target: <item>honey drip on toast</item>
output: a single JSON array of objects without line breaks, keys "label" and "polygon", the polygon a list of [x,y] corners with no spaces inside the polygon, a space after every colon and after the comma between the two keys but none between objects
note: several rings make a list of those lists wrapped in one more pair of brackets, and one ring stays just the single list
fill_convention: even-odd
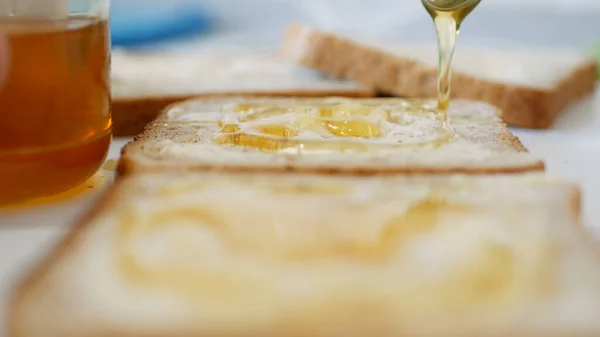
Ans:
[{"label": "honey drip on toast", "polygon": [[445,112],[448,108],[450,99],[451,89],[451,65],[454,54],[456,42],[462,24],[464,20],[477,6],[482,0],[422,0],[422,2],[435,23],[438,43],[438,51],[439,55],[438,64],[438,109]]},{"label": "honey drip on toast", "polygon": [[[309,102],[237,104],[228,111],[223,111],[222,117],[217,123],[221,129],[213,136],[213,141],[218,144],[252,148],[262,151],[290,154],[317,152],[366,152],[384,149],[395,149],[436,148],[446,143],[453,137],[453,131],[445,119],[440,114],[426,106],[412,105],[406,101],[364,100],[351,100],[347,99]],[[401,139],[403,132],[419,119],[428,123],[426,135],[417,139]]]},{"label": "honey drip on toast", "polygon": [[[313,182],[291,183],[271,182],[257,184],[252,188],[254,197],[266,195],[275,200],[283,198],[294,205],[294,196],[310,194],[333,208],[331,214],[349,213],[342,227],[336,222],[324,222],[311,228],[295,225],[311,218],[299,219],[305,212],[286,213],[275,209],[273,215],[260,209],[245,208],[243,216],[230,211],[231,198],[222,203],[216,202],[210,208],[198,201],[172,207],[142,208],[133,207],[124,211],[118,218],[117,254],[120,271],[125,278],[135,284],[177,294],[192,303],[237,301],[242,304],[277,301],[277,297],[267,299],[274,291],[263,279],[244,272],[245,268],[264,268],[278,275],[284,275],[289,265],[314,267],[322,271],[341,266],[336,272],[362,273],[372,267],[397,268],[399,275],[415,269],[405,259],[396,259],[406,247],[427,238],[429,233],[448,234],[443,223],[444,218],[476,214],[478,210],[469,205],[446,200],[444,190],[432,191],[428,195],[412,201],[409,207],[388,209],[367,223],[377,230],[352,232],[365,223],[359,207],[350,209],[339,206],[340,196],[356,192],[349,184],[331,184],[323,190],[322,180]],[[474,250],[461,253],[456,265],[431,278],[431,282],[422,282],[418,275],[407,283],[397,285],[397,310],[433,312],[439,307],[455,310],[511,305],[527,296],[545,296],[543,285],[554,271],[555,258],[551,247],[541,246],[533,251],[535,261],[547,264],[547,269],[523,269],[517,257],[520,251],[502,242],[483,237],[476,241],[469,241]],[[189,182],[164,186],[158,193],[162,201],[179,200],[193,200],[199,191],[218,187],[220,192],[232,187],[207,181]],[[162,247],[159,254],[149,259],[144,247]],[[247,227],[248,219],[262,219],[249,231],[239,230]],[[335,272],[324,272],[321,277],[337,277]],[[369,208],[382,201],[375,198],[369,201]],[[222,263],[232,263],[232,268],[222,268]],[[296,222],[288,220],[283,214],[296,218]],[[340,261],[339,265],[332,265],[331,261]],[[244,199],[238,199],[232,204],[237,204]],[[236,184],[233,191],[240,192]]]}]

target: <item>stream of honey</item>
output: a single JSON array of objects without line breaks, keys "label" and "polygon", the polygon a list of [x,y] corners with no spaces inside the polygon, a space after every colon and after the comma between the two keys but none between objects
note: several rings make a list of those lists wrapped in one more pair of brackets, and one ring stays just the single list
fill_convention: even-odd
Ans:
[{"label": "stream of honey", "polygon": [[477,6],[482,0],[422,0],[422,2],[434,21],[438,42],[439,63],[438,68],[438,109],[445,112],[449,106],[451,90],[451,67],[458,35],[462,24],[465,19]]}]

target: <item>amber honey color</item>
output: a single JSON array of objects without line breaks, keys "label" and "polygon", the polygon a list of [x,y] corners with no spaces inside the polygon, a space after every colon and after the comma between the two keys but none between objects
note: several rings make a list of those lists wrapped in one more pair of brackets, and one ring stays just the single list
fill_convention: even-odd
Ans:
[{"label": "amber honey color", "polygon": [[422,2],[434,21],[438,40],[439,71],[438,78],[438,110],[447,111],[450,102],[451,86],[451,65],[455,50],[456,41],[462,24],[466,18],[479,4],[482,0],[422,0]]},{"label": "amber honey color", "polygon": [[55,194],[75,187],[89,178],[101,167],[107,154],[111,139],[110,92],[109,88],[110,48],[108,21],[78,16],[59,21],[49,21],[14,18],[0,19],[0,31],[7,35],[7,40],[10,51],[10,64],[8,77],[0,87],[0,204],[19,202],[30,198]]},{"label": "amber honey color", "polygon": [[[365,152],[385,149],[430,148],[440,147],[453,138],[453,131],[448,123],[445,115],[424,107],[401,101],[386,104],[361,101],[361,104],[348,102],[344,103],[331,101],[326,103],[320,102],[306,105],[277,103],[273,104],[239,104],[233,107],[232,111],[224,112],[222,118],[217,121],[220,129],[212,138],[217,144],[253,148],[263,151],[292,154],[324,152]],[[426,124],[430,131],[427,138],[416,141],[404,142],[401,129],[417,119],[421,119],[421,124]]]}]

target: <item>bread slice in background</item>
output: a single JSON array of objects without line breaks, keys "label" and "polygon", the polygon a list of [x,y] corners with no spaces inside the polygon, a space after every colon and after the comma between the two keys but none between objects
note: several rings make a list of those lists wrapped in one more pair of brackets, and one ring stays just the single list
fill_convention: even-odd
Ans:
[{"label": "bread slice in background", "polygon": [[[518,51],[476,50],[458,46],[453,63],[452,97],[485,101],[502,109],[502,117],[508,124],[529,128],[543,129],[551,127],[558,114],[569,105],[594,92],[597,79],[597,62],[592,56],[557,50],[524,50]],[[306,25],[296,24],[287,29],[281,52],[284,57],[301,65],[311,67],[330,75],[356,81],[378,91],[405,97],[435,97],[437,93],[437,49],[433,46],[398,46],[357,41],[315,29]]]},{"label": "bread slice in background", "polygon": [[[431,109],[421,113],[407,112],[418,106],[435,106],[435,102],[408,101],[401,99],[351,99],[343,98],[309,99],[239,98],[234,98],[190,100],[171,106],[134,141],[125,147],[119,166],[119,173],[124,174],[135,172],[170,170],[201,170],[294,172],[313,172],[339,174],[455,173],[483,173],[520,172],[545,169],[540,159],[526,151],[519,139],[509,132],[505,125],[497,116],[497,109],[485,103],[465,101],[455,101],[448,113],[452,132],[445,142],[434,145],[435,140],[448,135],[440,126],[439,115]],[[251,127],[249,131],[277,144],[294,144],[289,148],[263,151],[259,148],[217,143],[213,138],[222,129],[218,122],[227,112],[227,118],[241,116],[230,112],[243,105],[257,105],[254,107],[307,107],[311,112],[286,115],[275,115],[256,120],[260,125],[280,125],[285,123],[300,134],[292,137],[267,136]],[[368,139],[336,136],[326,130],[301,127],[297,128],[293,125],[325,104],[329,104],[344,109],[355,106],[390,111],[396,122],[375,121],[379,127],[390,128],[377,136]],[[308,150],[292,143],[297,141],[303,146],[310,146],[311,142],[316,142],[316,149]],[[354,149],[349,146],[370,146],[366,149]],[[243,123],[241,127],[249,127],[251,123]]]},{"label": "bread slice in background", "polygon": [[115,136],[135,136],[167,106],[176,102],[195,97],[206,96],[224,96],[231,95],[319,97],[328,96],[373,97],[373,92],[362,86],[349,81],[333,79],[313,70],[297,66],[273,53],[226,51],[212,51],[177,54],[130,52],[115,50],[112,55],[112,83],[114,132]]},{"label": "bread slice in background", "polygon": [[600,334],[600,264],[579,223],[579,190],[575,185],[540,174],[481,176],[412,176],[362,177],[254,174],[176,173],[124,176],[104,199],[19,285],[11,303],[9,317],[10,337],[161,336],[270,336],[274,337],[385,336],[535,336],[539,337],[596,336]]}]

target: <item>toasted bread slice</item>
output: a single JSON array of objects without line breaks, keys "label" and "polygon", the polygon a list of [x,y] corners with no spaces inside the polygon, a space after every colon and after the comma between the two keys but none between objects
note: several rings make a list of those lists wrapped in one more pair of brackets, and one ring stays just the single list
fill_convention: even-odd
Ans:
[{"label": "toasted bread slice", "polygon": [[114,131],[115,136],[135,136],[167,106],[176,102],[196,97],[237,95],[258,96],[286,96],[309,97],[341,96],[356,97],[373,97],[373,92],[360,85],[347,81],[333,79],[313,70],[295,65],[291,62],[277,56],[276,54],[243,52],[199,52],[182,54],[138,53],[125,52],[117,50],[112,54],[112,83]]},{"label": "toasted bread slice", "polygon": [[346,98],[300,99],[227,98],[223,99],[198,99],[171,106],[133,142],[126,146],[119,167],[119,173],[165,170],[271,171],[276,172],[290,171],[349,174],[448,173],[453,172],[482,173],[519,172],[544,169],[544,163],[528,152],[517,138],[509,132],[498,117],[496,109],[484,103],[463,101],[455,103],[448,113],[449,123],[445,121],[441,113],[432,109],[436,102],[410,101],[399,99],[350,99]]},{"label": "toasted bread slice", "polygon": [[[505,122],[517,126],[542,129],[551,127],[557,115],[570,104],[594,92],[596,84],[597,64],[593,57],[577,53],[553,50],[547,51],[524,50],[507,52],[495,50],[475,50],[462,47],[456,49],[453,65],[452,97],[485,101],[500,108]],[[354,80],[377,90],[403,97],[435,97],[437,92],[437,49],[432,46],[393,46],[382,44],[367,44],[317,30],[304,25],[293,25],[287,31],[282,51],[283,56],[299,64],[317,69],[327,74],[342,78]]]},{"label": "toasted bread slice", "polygon": [[578,224],[578,187],[541,174],[478,176],[406,176],[362,177],[252,174],[172,173],[135,175],[123,178],[99,206],[19,286],[10,310],[11,337],[166,336],[270,336],[274,337],[385,336],[596,336],[600,335],[600,263]]}]

